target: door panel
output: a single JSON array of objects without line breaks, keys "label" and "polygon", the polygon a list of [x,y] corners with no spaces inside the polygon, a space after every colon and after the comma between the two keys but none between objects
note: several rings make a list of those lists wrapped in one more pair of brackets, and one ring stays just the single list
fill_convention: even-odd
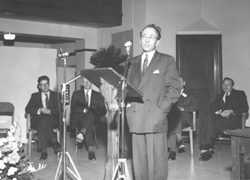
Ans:
[{"label": "door panel", "polygon": [[203,114],[207,112],[209,106],[219,92],[220,91],[222,70],[221,61],[221,35],[177,35],[177,67],[181,76],[185,78],[186,84],[186,88],[191,90],[195,92],[198,100],[199,110],[198,115],[197,122],[199,125],[200,118]]}]

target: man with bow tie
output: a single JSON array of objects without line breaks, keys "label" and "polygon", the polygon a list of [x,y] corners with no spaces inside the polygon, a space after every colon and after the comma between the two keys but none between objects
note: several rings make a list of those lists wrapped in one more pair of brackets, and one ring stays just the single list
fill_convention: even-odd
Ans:
[{"label": "man with bow tie", "polygon": [[243,112],[248,112],[249,108],[246,95],[244,91],[234,90],[234,81],[230,78],[227,77],[223,79],[222,87],[224,91],[217,96],[214,102],[210,105],[209,112],[204,115],[201,119],[200,145],[201,155],[200,160],[207,161],[211,159],[214,152],[213,149],[212,140],[215,136],[215,133],[223,131],[230,129],[240,129],[242,126],[241,121],[241,117]]},{"label": "man with bow tie", "polygon": [[181,130],[187,127],[193,126],[192,125],[192,112],[198,110],[198,102],[195,93],[191,91],[186,89],[185,86],[186,82],[184,81],[183,77],[179,77],[182,86],[181,95],[178,100],[173,106],[168,116],[169,129],[168,134],[168,146],[170,150],[169,156],[168,159],[171,160],[175,160],[176,158],[176,150],[178,149],[178,153],[185,152],[185,146],[182,140],[181,134]]},{"label": "man with bow tie", "polygon": [[167,115],[173,104],[177,101],[179,96],[180,96],[181,86],[176,68],[175,60],[172,56],[158,52],[156,48],[160,41],[161,35],[161,28],[153,24],[148,24],[140,33],[140,43],[143,50],[142,54],[131,59],[131,67],[130,67],[127,80],[130,84],[143,93],[142,99],[135,98],[127,99],[127,101],[131,103],[126,109],[126,115],[129,129],[132,134],[133,158],[133,164],[136,180],[163,180],[167,179],[167,173],[168,175],[167,166],[168,161],[167,158],[168,151],[167,144],[167,134],[168,128]]}]

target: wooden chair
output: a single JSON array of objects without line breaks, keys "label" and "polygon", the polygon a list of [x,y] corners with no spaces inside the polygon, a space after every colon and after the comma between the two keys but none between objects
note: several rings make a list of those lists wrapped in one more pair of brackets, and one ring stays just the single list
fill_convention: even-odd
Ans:
[{"label": "wooden chair", "polygon": [[193,123],[191,127],[187,127],[183,129],[182,130],[182,131],[187,132],[189,132],[190,143],[191,155],[192,157],[193,155],[193,148],[194,150],[193,145],[193,132],[196,131],[196,111],[193,111],[192,113],[192,117]]},{"label": "wooden chair", "polygon": [[[37,131],[36,130],[31,128],[30,123],[31,118],[32,118],[30,114],[26,114],[27,118],[27,122],[26,125],[27,123],[28,139],[28,156],[30,159],[31,151],[31,145],[33,141],[35,143],[35,147],[36,147],[37,137],[36,139],[35,134],[37,134]],[[57,140],[60,144],[60,131],[57,127],[57,129],[54,129],[54,131],[57,135]]]},{"label": "wooden chair", "polygon": [[[97,128],[95,127],[93,127],[93,134],[94,140],[94,144],[98,150],[99,146],[98,148],[97,135]],[[77,153],[78,149],[77,142],[75,138],[75,155]],[[76,138],[77,136],[77,135],[79,132],[78,128],[76,128]]]},{"label": "wooden chair", "polygon": [[[231,141],[231,137],[230,135],[226,135],[225,132],[226,131],[223,131],[217,134],[219,135],[214,139],[218,141],[218,151],[220,151],[221,143],[221,141]],[[242,123],[242,129],[245,129],[246,120],[248,117],[247,118],[248,114],[249,113],[243,112],[242,115],[242,119],[241,117]]]},{"label": "wooden chair", "polygon": [[7,132],[12,124],[14,119],[14,105],[12,103],[8,102],[0,102],[0,133],[5,133],[5,137],[6,136]]}]

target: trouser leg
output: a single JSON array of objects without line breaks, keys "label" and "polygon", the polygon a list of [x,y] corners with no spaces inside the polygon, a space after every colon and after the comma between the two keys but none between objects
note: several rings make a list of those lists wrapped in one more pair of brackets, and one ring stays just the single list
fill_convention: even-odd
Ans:
[{"label": "trouser leg", "polygon": [[168,149],[169,147],[171,151],[176,151],[176,149],[177,135],[174,133],[170,134],[168,134]]},{"label": "trouser leg", "polygon": [[165,133],[156,133],[154,134],[133,134],[133,160],[135,175],[136,180],[158,180],[167,179],[168,172],[167,167],[168,160],[167,157],[167,134]]},{"label": "trouser leg", "polygon": [[212,137],[216,136],[215,135],[215,121],[212,116],[211,113],[209,113],[205,114],[201,119],[201,123],[200,136],[200,145],[211,144],[212,144]]},{"label": "trouser leg", "polygon": [[135,177],[136,180],[149,180],[148,173],[148,162],[146,148],[146,135],[144,134],[134,134],[133,132],[132,136],[133,152],[133,165],[134,169]]},{"label": "trouser leg", "polygon": [[56,120],[50,117],[42,117],[37,124],[36,128],[37,132],[38,140],[38,148],[44,150],[48,149],[47,148],[47,144],[50,139],[56,139],[56,137],[53,131],[54,128],[58,127],[58,124]]}]

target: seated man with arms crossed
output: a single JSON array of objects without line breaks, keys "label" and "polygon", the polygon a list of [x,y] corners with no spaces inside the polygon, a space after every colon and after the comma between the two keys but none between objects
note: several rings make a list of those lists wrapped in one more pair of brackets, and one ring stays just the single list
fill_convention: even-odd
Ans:
[{"label": "seated man with arms crossed", "polygon": [[37,130],[38,140],[38,149],[40,149],[42,153],[41,154],[40,160],[44,160],[47,159],[48,154],[47,153],[47,144],[49,140],[52,140],[54,146],[53,146],[55,153],[61,151],[61,147],[54,134],[53,129],[58,128],[60,124],[60,117],[59,119],[60,113],[60,95],[56,92],[52,91],[49,89],[50,85],[49,82],[50,84],[49,78],[46,76],[42,76],[38,78],[38,84],[39,92],[33,93],[25,109],[26,113],[28,113],[32,116],[31,121],[31,128],[35,129]]},{"label": "seated man with arms crossed", "polygon": [[183,77],[179,77],[182,86],[181,95],[178,100],[173,106],[169,114],[168,115],[168,124],[169,122],[168,131],[168,146],[170,150],[169,156],[168,159],[171,160],[175,160],[176,158],[176,149],[178,148],[179,153],[184,152],[185,152],[184,148],[185,148],[181,135],[181,130],[187,127],[193,126],[192,125],[192,112],[198,110],[198,101],[197,101],[195,93],[191,91],[186,89],[185,86],[186,82],[184,81]]},{"label": "seated man with arms crossed", "polygon": [[92,85],[92,83],[85,78],[83,76],[82,81],[82,89],[74,92],[72,96],[71,107],[71,130],[76,130],[74,129],[78,128],[79,132],[77,135],[78,148],[82,148],[83,146],[83,140],[85,140],[86,145],[88,149],[89,154],[88,158],[90,159],[88,160],[96,160],[94,149],[93,144],[94,146],[94,139],[93,134],[94,128],[96,128],[101,119],[101,116],[104,116],[107,112],[103,96],[99,93],[91,89]]},{"label": "seated man with arms crossed", "polygon": [[215,133],[223,131],[230,129],[240,129],[242,126],[241,122],[242,112],[248,112],[249,108],[246,95],[244,91],[234,90],[234,81],[230,78],[227,77],[223,79],[222,87],[224,91],[217,96],[214,102],[210,105],[209,112],[204,115],[201,119],[200,145],[201,155],[200,160],[207,161],[212,158],[212,154],[214,153],[213,149],[212,140],[215,136]]}]

